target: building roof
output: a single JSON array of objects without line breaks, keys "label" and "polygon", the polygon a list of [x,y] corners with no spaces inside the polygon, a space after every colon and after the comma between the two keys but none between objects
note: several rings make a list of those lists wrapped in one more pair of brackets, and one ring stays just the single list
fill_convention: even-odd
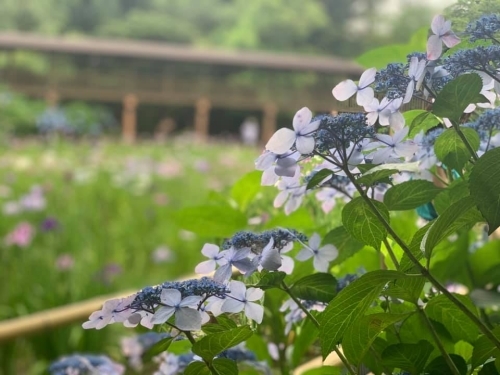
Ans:
[{"label": "building roof", "polygon": [[110,56],[198,63],[222,65],[265,68],[272,69],[302,71],[312,71],[325,73],[360,74],[363,69],[354,62],[342,58],[321,56],[310,56],[264,52],[234,51],[193,47],[189,46],[147,41],[92,38],[79,38],[59,37],[7,32],[8,33],[0,33],[0,49],[19,49],[46,52],[89,55]]}]

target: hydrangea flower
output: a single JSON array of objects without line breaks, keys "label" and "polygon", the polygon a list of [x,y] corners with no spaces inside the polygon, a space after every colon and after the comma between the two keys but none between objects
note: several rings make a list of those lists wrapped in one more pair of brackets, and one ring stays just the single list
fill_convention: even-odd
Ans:
[{"label": "hydrangea flower", "polygon": [[76,354],[74,355],[64,357],[52,363],[48,370],[51,375],[92,375],[96,374],[105,375],[123,375],[125,372],[125,367],[112,361],[108,357],[104,356],[81,354]]},{"label": "hydrangea flower", "polygon": [[413,156],[418,149],[418,145],[410,140],[404,141],[409,131],[409,127],[405,127],[391,135],[381,134],[377,134],[376,138],[379,142],[372,144],[380,147],[372,154],[374,164],[379,164],[384,163],[393,158],[399,158],[403,157],[407,158]]},{"label": "hydrangea flower", "polygon": [[427,60],[437,60],[441,56],[442,52],[442,46],[443,42],[449,49],[456,45],[460,42],[460,38],[457,37],[451,29],[451,21],[446,21],[442,15],[438,15],[433,18],[431,25],[431,29],[433,33],[429,38],[427,44]]},{"label": "hydrangea flower", "polygon": [[264,310],[262,306],[254,302],[259,300],[263,297],[264,291],[258,288],[251,288],[247,289],[244,283],[232,280],[229,285],[230,293],[222,305],[222,311],[229,313],[238,313],[244,310],[245,315],[250,319],[260,324],[263,318]]},{"label": "hydrangea flower", "polygon": [[207,274],[214,271],[217,265],[222,265],[224,262],[224,258],[223,254],[219,253],[219,247],[216,245],[207,243],[202,247],[201,253],[206,257],[210,259],[202,262],[196,266],[195,271],[198,274]]},{"label": "hydrangea flower", "polygon": [[308,246],[306,246],[297,254],[296,259],[300,261],[304,261],[313,258],[313,264],[315,269],[320,272],[327,272],[329,267],[329,263],[335,259],[338,255],[338,251],[334,245],[330,244],[320,247],[321,241],[320,234],[314,233],[311,237],[308,243]]},{"label": "hydrangea flower", "polygon": [[217,270],[214,275],[214,280],[218,282],[223,283],[227,282],[230,278],[232,273],[232,268],[233,266],[239,270],[243,273],[253,271],[254,266],[249,258],[250,252],[250,248],[236,249],[232,247],[229,249],[221,252],[223,259],[221,260],[222,264]]},{"label": "hydrangea flower", "polygon": [[166,322],[170,317],[175,316],[175,326],[179,329],[185,331],[201,330],[201,322],[202,320],[200,312],[196,309],[201,300],[201,296],[191,296],[184,298],[178,290],[174,289],[163,289],[161,293],[161,300],[162,306],[156,311],[152,320],[152,324],[161,324]]},{"label": "hydrangea flower", "polygon": [[313,134],[319,126],[320,121],[315,121],[311,122],[312,118],[312,112],[306,107],[304,107],[295,114],[292,125],[294,130],[283,128],[279,129],[271,138],[266,145],[267,150],[279,155],[287,153],[294,145],[298,152],[302,154],[309,154],[313,152],[315,144]]},{"label": "hydrangea flower", "polygon": [[415,90],[419,90],[419,86],[423,77],[426,64],[426,60],[420,60],[416,57],[412,57],[409,64],[408,75],[410,79],[406,91],[403,101],[404,104],[410,102],[412,97]]},{"label": "hydrangea flower", "polygon": [[332,91],[333,96],[340,101],[344,101],[356,94],[356,101],[358,105],[362,106],[371,103],[374,97],[374,91],[370,86],[375,80],[376,72],[376,68],[370,68],[364,72],[361,76],[358,84],[357,84],[351,80],[347,80],[343,81],[336,85]]}]

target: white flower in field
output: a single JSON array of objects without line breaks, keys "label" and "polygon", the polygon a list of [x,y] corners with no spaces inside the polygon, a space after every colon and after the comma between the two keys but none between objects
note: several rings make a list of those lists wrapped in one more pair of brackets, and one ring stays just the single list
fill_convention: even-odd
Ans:
[{"label": "white flower in field", "polygon": [[274,271],[278,270],[282,265],[282,261],[279,250],[274,247],[274,240],[272,236],[268,243],[263,249],[261,253],[253,258],[252,261],[256,269],[259,266],[263,269]]},{"label": "white flower in field", "polygon": [[407,158],[413,156],[418,150],[418,144],[411,140],[403,141],[408,134],[409,130],[407,126],[396,132],[392,135],[380,134],[375,135],[378,142],[374,142],[375,146],[379,147],[376,151],[371,154],[373,164],[379,164],[384,163],[393,158],[400,158],[402,157]]},{"label": "white flower in field", "polygon": [[370,68],[364,72],[361,76],[358,84],[351,80],[347,80],[343,81],[336,85],[332,92],[333,96],[340,101],[344,101],[356,94],[356,100],[358,105],[363,106],[371,103],[374,97],[374,91],[370,86],[375,80],[376,68]]},{"label": "white flower in field", "polygon": [[175,326],[179,329],[185,331],[191,331],[201,329],[202,318],[201,314],[197,309],[198,305],[201,300],[201,296],[189,296],[183,299],[179,290],[173,289],[162,289],[160,300],[163,305],[156,311],[152,320],[152,324],[161,324],[166,322],[170,317],[175,316]]},{"label": "white flower in field", "polygon": [[327,187],[322,189],[317,193],[316,194],[316,198],[321,202],[321,206],[324,213],[328,213],[335,207],[337,198],[340,197],[341,193],[339,193],[337,189]]},{"label": "white flower in field", "polygon": [[377,121],[381,112],[386,110],[390,115],[390,110],[387,108],[390,103],[386,96],[379,102],[378,98],[374,98],[370,103],[364,105],[364,109],[367,113],[366,114],[367,124],[374,125]]},{"label": "white flower in field", "polygon": [[248,318],[260,324],[263,318],[264,310],[262,306],[254,302],[260,300],[265,292],[258,288],[246,288],[245,284],[239,281],[231,281],[229,285],[230,293],[227,297],[222,306],[222,311],[228,313],[237,313],[243,311]]},{"label": "white flower in field", "polygon": [[389,102],[385,109],[379,113],[379,124],[383,126],[388,126],[389,124],[391,128],[395,130],[399,130],[404,127],[405,122],[404,118],[399,109],[403,102],[403,98],[398,98]]},{"label": "white flower in field", "polygon": [[209,297],[206,301],[206,304],[204,308],[205,311],[210,312],[216,317],[222,314],[222,305],[226,299],[222,299],[216,296],[211,296],[213,297]]},{"label": "white flower in field", "polygon": [[109,301],[104,302],[103,307],[101,310],[93,312],[90,316],[88,321],[82,324],[83,329],[89,329],[94,328],[99,330],[110,324],[117,322],[123,322],[129,318],[134,312],[129,307],[136,295],[132,295],[126,298],[107,300]]},{"label": "white flower in field", "polygon": [[274,201],[274,207],[278,208],[285,205],[285,214],[288,215],[294,211],[299,208],[305,194],[306,190],[306,186],[301,186],[298,179],[293,178],[284,178],[280,180],[277,186],[280,191],[276,197]]},{"label": "white flower in field", "polygon": [[334,245],[328,244],[320,248],[321,240],[320,236],[316,233],[314,233],[309,240],[308,244],[309,245],[305,247],[297,254],[296,259],[300,261],[304,261],[309,259],[313,256],[313,264],[315,269],[320,272],[327,272],[329,267],[329,263],[335,259],[338,255],[338,251]]},{"label": "white flower in field", "polygon": [[216,245],[207,243],[202,247],[201,253],[206,257],[210,259],[202,262],[196,266],[195,271],[198,274],[207,274],[214,271],[217,265],[221,265],[224,263],[223,258],[224,258],[223,254],[219,253],[219,247]]},{"label": "white flower in field", "polygon": [[426,62],[424,59],[419,61],[417,57],[413,56],[410,61],[408,74],[410,79],[410,81],[407,87],[403,103],[407,103],[411,101],[415,87],[418,91],[420,82],[423,75],[426,66]]},{"label": "white flower in field", "polygon": [[294,267],[294,261],[292,257],[283,254],[287,253],[293,249],[293,242],[290,242],[282,248],[280,252],[281,258],[282,263],[280,268],[278,268],[278,271],[280,271],[284,272],[289,275],[292,274]]},{"label": "white flower in field", "polygon": [[225,250],[220,253],[223,257],[220,264],[222,264],[220,268],[218,268],[214,275],[214,280],[220,283],[226,283],[230,278],[232,274],[232,268],[233,266],[239,270],[243,273],[246,273],[254,270],[254,266],[251,260],[248,258],[250,254],[250,248],[244,248],[236,250],[235,248],[231,247],[229,250]]},{"label": "white flower in field", "polygon": [[429,38],[427,42],[427,60],[437,60],[441,56],[442,52],[442,42],[449,48],[450,48],[458,44],[460,40],[451,29],[451,21],[446,21],[442,15],[438,15],[433,18],[431,25],[431,29],[433,33]]},{"label": "white flower in field", "polygon": [[153,317],[154,319],[154,314],[149,312],[143,311],[138,311],[134,313],[128,318],[128,319],[123,322],[124,327],[133,328],[140,324],[145,328],[152,329],[154,325],[152,321]]},{"label": "white flower in field", "polygon": [[293,129],[283,128],[279,129],[271,138],[266,145],[267,150],[279,155],[287,153],[292,148],[294,144],[298,152],[302,154],[309,154],[313,152],[315,144],[313,134],[318,128],[320,124],[319,120],[312,122],[312,113],[306,106],[296,113],[293,119]]}]

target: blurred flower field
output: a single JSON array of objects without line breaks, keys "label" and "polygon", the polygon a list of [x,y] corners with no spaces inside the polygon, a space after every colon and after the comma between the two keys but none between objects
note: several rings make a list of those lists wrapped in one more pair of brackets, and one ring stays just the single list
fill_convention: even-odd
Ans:
[{"label": "blurred flower field", "polygon": [[[255,149],[232,145],[194,145],[181,142],[165,145],[144,143],[132,146],[102,142],[96,145],[63,141],[47,144],[23,141],[0,151],[0,256],[2,267],[0,274],[0,320],[21,316],[97,296],[155,284],[191,273],[200,258],[200,250],[208,236],[201,237],[178,226],[173,214],[183,208],[212,203],[224,197],[233,183],[254,168],[253,161],[259,152]],[[0,345],[0,373],[42,374],[50,361],[61,355],[76,352],[106,352],[119,355],[119,338],[127,333],[119,329],[97,332],[84,331],[78,323]]]}]

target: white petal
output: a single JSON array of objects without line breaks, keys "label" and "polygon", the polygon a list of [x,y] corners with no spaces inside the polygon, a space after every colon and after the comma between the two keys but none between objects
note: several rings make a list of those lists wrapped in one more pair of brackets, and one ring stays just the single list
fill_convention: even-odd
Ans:
[{"label": "white petal", "polygon": [[374,112],[370,112],[366,114],[367,124],[370,125],[374,125],[378,119],[379,113],[375,111]]},{"label": "white petal", "polygon": [[363,106],[372,102],[374,98],[374,92],[372,88],[371,87],[367,87],[362,89],[358,90],[356,97],[357,104],[361,106]]},{"label": "white petal", "polygon": [[216,262],[213,260],[207,260],[209,261],[204,261],[198,264],[195,269],[195,273],[200,274],[206,274],[210,273],[214,271],[216,267]]},{"label": "white petal", "polygon": [[336,85],[332,91],[332,93],[335,98],[336,99],[340,101],[344,101],[348,99],[354,95],[357,91],[357,85],[351,80],[345,80]]},{"label": "white petal", "polygon": [[329,267],[329,262],[327,262],[323,261],[317,257],[314,257],[313,263],[314,269],[318,271],[319,272],[327,272]]},{"label": "white petal", "polygon": [[257,288],[249,288],[246,293],[246,299],[249,301],[254,301],[259,300],[263,297],[264,293],[265,292],[261,289]]},{"label": "white petal", "polygon": [[179,305],[181,307],[196,307],[197,309],[197,305],[201,302],[202,298],[203,297],[197,296],[188,296],[181,301]]},{"label": "white petal", "polygon": [[314,250],[318,250],[321,242],[321,238],[318,233],[314,233],[310,238],[308,243],[310,248]]},{"label": "white petal", "polygon": [[338,252],[337,248],[333,245],[332,244],[328,244],[320,248],[318,253],[318,257],[324,260],[332,261],[333,260],[338,256]]},{"label": "white petal", "polygon": [[408,72],[408,76],[413,79],[414,78],[417,71],[418,65],[418,58],[414,56],[410,59],[409,69]]},{"label": "white petal", "polygon": [[441,15],[436,15],[433,19],[431,23],[431,29],[435,35],[441,35],[442,30],[443,31],[445,24],[445,20],[443,16]]},{"label": "white petal", "polygon": [[297,254],[295,258],[300,261],[304,261],[310,259],[314,255],[312,251],[306,248],[304,248]]},{"label": "white petal", "polygon": [[314,150],[315,145],[315,141],[313,137],[305,136],[298,136],[296,142],[296,147],[299,152],[304,155],[312,153]]},{"label": "white petal", "polygon": [[162,324],[166,322],[170,317],[174,315],[176,309],[174,307],[162,306],[155,312],[153,317],[151,321],[155,324]]},{"label": "white petal", "polygon": [[263,172],[261,179],[261,185],[264,186],[274,186],[279,179],[279,176],[275,173],[274,168],[275,167],[270,167]]},{"label": "white petal", "polygon": [[266,149],[274,153],[279,154],[283,154],[290,150],[294,143],[296,138],[296,134],[293,130],[286,128],[282,128],[275,132],[266,145]]},{"label": "white petal", "polygon": [[202,254],[209,258],[212,258],[219,254],[219,247],[216,245],[208,243],[206,243],[201,250]]},{"label": "white petal", "polygon": [[175,314],[175,324],[178,329],[185,331],[189,331],[200,330],[201,326],[202,318],[200,312],[194,309],[188,308],[180,308]]},{"label": "white petal", "polygon": [[388,126],[389,124],[389,119],[391,114],[391,110],[387,108],[386,108],[379,113],[379,124],[383,126]]},{"label": "white petal", "polygon": [[304,126],[300,132],[301,135],[306,135],[311,133],[317,130],[321,122],[321,120],[317,120],[317,121],[312,122],[305,126],[305,128]]},{"label": "white petal", "polygon": [[292,124],[293,124],[293,127],[297,133],[299,132],[307,126],[310,122],[312,118],[312,113],[307,107],[303,107],[299,111],[298,110],[294,116]]},{"label": "white petal", "polygon": [[400,111],[396,111],[391,114],[389,118],[389,124],[392,129],[397,131],[403,128],[405,124],[405,120],[404,117]]},{"label": "white petal", "polygon": [[454,33],[450,31],[450,32],[443,36],[442,35],[442,40],[447,47],[450,48],[451,48],[460,43],[461,39],[457,37]]},{"label": "white petal", "polygon": [[223,312],[232,313],[236,313],[240,312],[244,309],[245,305],[245,303],[236,300],[231,298],[226,298],[226,299],[222,305],[221,310]]},{"label": "white petal", "polygon": [[408,134],[409,132],[409,127],[406,127],[399,130],[394,134],[393,139],[395,144],[402,142]]},{"label": "white petal", "polygon": [[373,98],[373,100],[369,103],[364,105],[364,110],[367,112],[374,112],[378,111],[380,104],[378,99],[377,98]]},{"label": "white petal", "polygon": [[380,164],[385,162],[388,160],[392,153],[392,148],[388,147],[387,147],[380,149],[371,154],[373,164]]},{"label": "white petal", "polygon": [[407,103],[411,101],[414,92],[415,82],[412,78],[407,87],[405,95],[403,101],[403,103]]},{"label": "white petal", "polygon": [[291,194],[287,191],[281,191],[275,198],[273,206],[276,208],[278,208],[282,206],[288,198],[289,194]]},{"label": "white petal", "polygon": [[284,272],[289,275],[292,274],[294,267],[294,261],[291,257],[287,256],[281,256],[282,264],[278,271],[280,271]]},{"label": "white petal", "polygon": [[302,202],[303,198],[303,195],[298,196],[294,195],[286,202],[284,209],[285,214],[288,215],[297,210]]},{"label": "white petal", "polygon": [[442,42],[440,38],[436,35],[431,35],[428,40],[427,43],[427,59],[430,60],[436,60],[441,56],[442,52]]},{"label": "white petal", "polygon": [[242,300],[245,298],[246,292],[246,287],[244,283],[242,282],[234,280],[230,282],[229,287],[230,292],[231,296],[232,296],[238,299]]},{"label": "white petal", "polygon": [[230,264],[228,263],[218,268],[214,275],[214,280],[220,283],[224,283],[228,280],[229,280],[232,274],[232,269]]},{"label": "white petal", "polygon": [[273,165],[277,158],[276,154],[272,152],[267,151],[260,155],[255,162],[255,167],[257,170],[261,170],[263,171],[269,168]]},{"label": "white petal", "polygon": [[281,257],[277,249],[273,248],[270,248],[262,252],[262,255],[260,260],[260,264],[264,269],[272,271],[278,270],[281,266],[282,264]]},{"label": "white petal", "polygon": [[358,86],[362,89],[371,84],[374,82],[376,73],[377,72],[376,68],[373,67],[364,71],[360,78]]},{"label": "white petal", "polygon": [[174,289],[163,289],[161,293],[161,302],[169,306],[174,306],[178,305],[181,301],[181,294],[178,290]]},{"label": "white petal", "polygon": [[245,314],[249,319],[253,320],[259,324],[262,322],[263,318],[264,310],[262,306],[258,304],[251,302],[249,302],[245,304]]},{"label": "white petal", "polygon": [[416,151],[418,151],[418,145],[411,141],[407,142],[405,142],[397,144],[394,149],[396,153],[398,156],[407,157],[413,156]]}]

